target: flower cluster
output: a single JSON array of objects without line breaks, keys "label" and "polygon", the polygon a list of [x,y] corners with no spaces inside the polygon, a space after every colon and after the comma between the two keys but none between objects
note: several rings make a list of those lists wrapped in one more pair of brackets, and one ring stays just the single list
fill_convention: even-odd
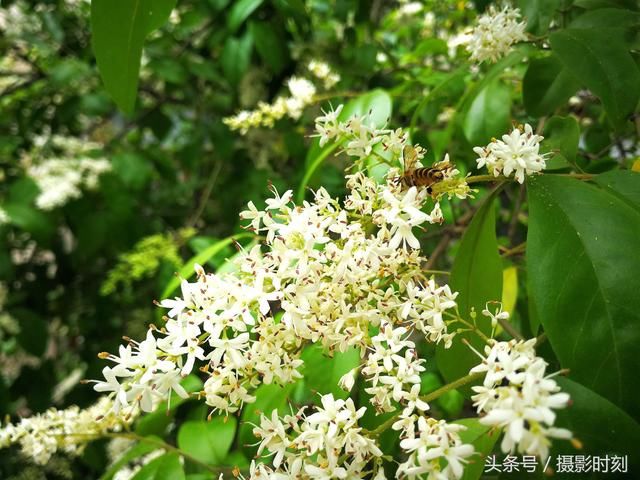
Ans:
[{"label": "flower cluster", "polygon": [[291,77],[288,81],[287,85],[290,92],[290,96],[284,97],[278,97],[273,104],[263,102],[259,102],[257,108],[251,111],[244,110],[235,115],[230,117],[226,117],[223,121],[232,130],[237,130],[244,135],[252,128],[265,127],[273,127],[277,121],[285,117],[296,119],[300,118],[304,109],[314,102],[317,89],[313,83],[306,79],[298,77]]},{"label": "flower cluster", "polygon": [[501,174],[508,177],[513,174],[518,183],[523,183],[525,176],[541,172],[546,167],[545,154],[540,154],[540,142],[545,138],[534,133],[532,127],[528,124],[513,129],[511,133],[503,135],[501,140],[494,139],[487,147],[475,147],[474,152],[479,156],[476,161],[479,169],[486,166],[490,173],[497,177]]},{"label": "flower cluster", "polygon": [[[340,118],[343,108],[342,104],[334,110],[326,112],[315,120],[316,135],[319,139],[319,145],[323,146],[329,142],[337,142],[343,146],[343,151],[348,155],[355,158],[355,164],[362,169],[366,168],[366,160],[374,156],[379,163],[389,165],[398,165],[405,162],[403,152],[408,143],[409,134],[400,128],[396,129],[380,128],[376,127],[370,115],[354,116],[343,122]],[[442,170],[444,178],[432,186],[432,195],[438,199],[446,195],[450,198],[454,196],[463,199],[470,195],[471,191],[464,178],[459,177],[460,172],[452,166]],[[425,150],[417,144],[414,148],[417,157],[414,168],[421,168]],[[449,165],[448,154],[443,161],[433,166]],[[393,168],[388,171],[388,177],[394,177],[398,172]],[[402,201],[408,202],[414,193],[409,193]],[[417,195],[424,195],[425,191],[421,190]]]},{"label": "flower cluster", "polygon": [[[400,478],[433,480],[440,479],[460,479],[463,473],[463,465],[467,463],[470,456],[474,454],[474,449],[472,445],[463,443],[458,432],[466,429],[465,426],[422,416],[417,417],[417,422],[414,415],[407,416],[404,412],[402,418],[392,427],[397,430],[402,430],[402,438],[400,445],[403,450],[409,453],[408,459],[399,466],[397,474]],[[446,465],[441,461],[446,459]]]},{"label": "flower cluster", "polygon": [[315,77],[323,82],[324,88],[328,90],[337,84],[340,80],[340,75],[333,71],[327,63],[316,60],[312,60],[308,65],[308,69],[311,74]]},{"label": "flower cluster", "polygon": [[479,420],[484,424],[505,429],[501,447],[504,453],[517,451],[521,453],[547,458],[552,438],[571,439],[571,431],[553,426],[556,416],[553,410],[564,408],[568,405],[569,395],[561,392],[552,375],[545,375],[547,364],[542,358],[536,356],[534,347],[536,338],[525,341],[493,342],[493,345],[486,347],[482,363],[472,369],[471,373],[486,372],[482,386],[472,387],[476,393],[472,398],[479,413],[487,414]]},{"label": "flower cluster", "polygon": [[75,405],[64,410],[51,409],[43,413],[22,419],[18,424],[9,424],[0,429],[0,448],[5,448],[13,444],[19,444],[23,454],[41,465],[46,464],[54,453],[61,451],[75,455],[82,453],[83,448],[89,441],[102,436],[108,432],[121,430],[135,419],[138,411],[126,418],[114,413],[112,401],[104,396],[94,405],[86,409],[81,409]]},{"label": "flower cluster", "polygon": [[471,55],[471,60],[481,62],[488,60],[495,62],[507,53],[513,44],[528,39],[525,33],[526,23],[519,21],[521,14],[519,9],[506,6],[500,10],[491,5],[486,13],[479,17],[468,42],[467,48]]},{"label": "flower cluster", "polygon": [[253,433],[260,441],[257,455],[267,452],[273,459],[273,468],[260,464],[252,464],[251,478],[297,478],[301,479],[362,478],[369,474],[378,479],[385,479],[382,467],[382,452],[376,444],[375,440],[366,435],[358,424],[358,420],[365,414],[366,407],[356,409],[352,399],[343,400],[335,399],[332,394],[321,396],[321,406],[316,407],[314,412],[307,415],[304,407],[295,414],[279,418],[277,409],[273,411],[270,418],[262,415],[260,425],[253,428]]},{"label": "flower cluster", "polygon": [[209,376],[201,393],[209,407],[231,414],[255,399],[251,393],[261,384],[286,384],[300,378],[301,352],[305,345],[319,342],[329,353],[355,347],[371,355],[363,372],[378,401],[379,410],[389,410],[392,400],[406,405],[415,395],[422,363],[414,358],[413,343],[401,338],[411,334],[449,345],[453,334],[447,330],[446,311],[455,308],[455,293],[424,275],[421,265],[427,260],[418,253],[419,242],[413,231],[425,224],[442,222],[442,213],[436,201],[428,214],[422,210],[432,200],[425,189],[404,189],[391,177],[381,185],[361,172],[347,177],[348,194],[343,205],[321,188],[315,192],[314,201],[293,206],[291,190],[266,201],[266,210],[258,210],[252,202],[242,215],[253,232],[263,235],[265,243],[242,252],[232,273],[206,274],[198,265],[196,282],[182,281],[182,297],[159,303],[169,310],[165,327],[151,329],[144,341],[121,347],[119,355],[102,355],[116,364],[103,370],[106,381],[97,382],[96,389],[114,395],[116,409],[138,403],[145,412],[172,390],[183,395],[178,379],[194,370],[197,363]]},{"label": "flower cluster", "polygon": [[[40,191],[36,201],[37,207],[43,210],[50,210],[65,205],[68,201],[82,197],[82,188],[90,190],[97,188],[99,176],[111,170],[111,165],[106,159],[90,157],[88,153],[100,147],[94,143],[84,143],[75,139],[56,135],[49,139],[41,137],[35,139],[36,148],[21,161],[25,164],[27,175],[34,180]],[[47,151],[55,151],[57,155],[49,156]]]}]

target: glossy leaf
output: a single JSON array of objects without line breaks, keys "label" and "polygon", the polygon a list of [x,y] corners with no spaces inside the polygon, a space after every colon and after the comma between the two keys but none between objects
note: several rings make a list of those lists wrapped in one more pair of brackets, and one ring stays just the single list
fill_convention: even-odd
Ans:
[{"label": "glossy leaf", "polygon": [[280,74],[289,60],[289,55],[286,44],[280,32],[276,29],[268,22],[250,22],[250,28],[255,44],[256,49],[260,56],[275,74]]},{"label": "glossy leaf", "polygon": [[554,54],[543,58],[532,59],[524,76],[522,89],[523,93],[523,101],[528,114],[534,116],[542,116],[550,114],[565,104],[569,98],[579,89],[580,83]]},{"label": "glossy leaf", "polygon": [[568,455],[597,455],[602,457],[606,455],[628,455],[629,468],[632,473],[640,462],[640,451],[637,447],[640,443],[640,424],[626,413],[608,400],[582,385],[567,378],[555,377],[563,392],[570,394],[572,403],[568,408],[559,410],[556,425],[571,430],[576,438],[582,443],[583,449],[578,451],[568,442],[556,441],[552,453]]},{"label": "glossy leaf", "polygon": [[550,154],[547,164],[547,170],[563,168],[575,163],[580,137],[580,128],[575,118],[571,116],[564,117],[554,116],[546,123],[544,133],[545,140],[542,144],[541,151]]},{"label": "glossy leaf", "polygon": [[[490,321],[480,313],[488,302],[502,299],[502,262],[498,252],[494,204],[495,191],[484,202],[475,214],[463,237],[452,268],[450,283],[452,290],[458,292],[457,301],[460,314],[466,321],[471,321],[470,313],[473,308],[476,313],[476,325],[486,334],[490,333]],[[484,342],[474,331],[457,334],[449,350],[438,345],[436,356],[438,368],[447,382],[455,380],[468,374],[470,369],[479,362],[479,357],[461,340],[465,339],[478,350],[483,351]],[[467,328],[459,322],[450,325],[448,329]],[[461,393],[469,396],[471,389],[467,386],[460,389]]]},{"label": "glossy leaf", "polygon": [[573,378],[634,415],[640,413],[635,384],[640,365],[637,349],[640,338],[640,282],[638,275],[640,263],[637,247],[640,236],[640,210],[613,192],[570,178],[544,176],[529,179],[529,194],[530,216],[527,243],[527,255],[531,300],[553,348],[562,366],[570,369]]},{"label": "glossy leaf", "polygon": [[237,38],[233,37],[229,37],[226,42],[220,60],[223,72],[227,80],[232,84],[236,84],[240,81],[247,70],[250,62],[251,54],[253,47],[253,38],[251,31],[247,31],[242,37]]},{"label": "glossy leaf", "polygon": [[550,23],[560,6],[558,0],[518,0],[518,6],[523,16],[526,20],[527,26],[527,30],[538,35],[544,34],[548,31]]},{"label": "glossy leaf", "polygon": [[476,97],[472,103],[464,119],[463,128],[465,135],[471,144],[476,145],[485,145],[489,143],[492,137],[497,137],[504,133],[508,129],[510,124],[511,92],[507,86],[498,80],[496,80],[485,87]]},{"label": "glossy leaf", "polygon": [[569,29],[561,30],[550,35],[550,42],[554,52],[575,77],[601,98],[603,105],[612,124],[619,129],[627,123],[629,115],[634,111],[640,98],[640,72],[627,47],[615,29],[595,28],[591,29]]},{"label": "glossy leaf", "polygon": [[264,0],[239,0],[235,1],[227,19],[227,26],[231,32],[235,32],[250,15],[262,4]]},{"label": "glossy leaf", "polygon": [[237,424],[236,418],[232,416],[217,416],[210,420],[196,421],[188,421],[182,424],[178,433],[177,439],[178,447],[185,452],[197,459],[205,463],[212,465],[220,465],[226,457],[233,442],[235,435]]},{"label": "glossy leaf", "polygon": [[141,58],[144,41],[148,34],[162,25],[168,18],[177,0],[91,0],[91,11],[92,43],[99,71],[106,89],[120,108],[129,114],[133,111],[136,97]]},{"label": "glossy leaf", "polygon": [[311,346],[306,348],[302,355],[305,364],[304,369],[305,383],[305,387],[313,392],[317,392],[321,394],[332,393],[335,398],[346,398],[349,394],[343,390],[338,386],[338,382],[343,375],[359,365],[360,361],[360,354],[358,350],[352,348],[343,353],[341,352],[335,352],[333,357],[328,357],[324,352],[321,346]]}]

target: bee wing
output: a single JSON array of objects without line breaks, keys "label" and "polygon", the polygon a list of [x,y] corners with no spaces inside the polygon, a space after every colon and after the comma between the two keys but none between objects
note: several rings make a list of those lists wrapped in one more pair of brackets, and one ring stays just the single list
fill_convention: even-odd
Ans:
[{"label": "bee wing", "polygon": [[409,145],[405,145],[403,148],[402,155],[403,159],[404,171],[405,174],[410,173],[414,170],[416,165],[417,159],[417,151],[413,146]]}]

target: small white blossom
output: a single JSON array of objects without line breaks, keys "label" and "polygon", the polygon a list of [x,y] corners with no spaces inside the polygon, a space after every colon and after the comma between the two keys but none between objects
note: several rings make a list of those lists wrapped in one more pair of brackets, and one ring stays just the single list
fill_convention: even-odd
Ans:
[{"label": "small white blossom", "polygon": [[486,346],[482,363],[472,369],[471,373],[486,372],[482,386],[471,387],[476,393],[472,398],[479,413],[486,413],[480,420],[483,424],[502,428],[505,433],[500,447],[504,453],[512,453],[517,450],[521,454],[536,455],[545,460],[548,455],[552,438],[572,439],[571,431],[564,429],[553,427],[556,416],[554,410],[564,408],[568,405],[569,395],[562,392],[551,376],[545,374],[547,363],[541,358],[536,356],[534,348],[536,339],[526,341],[494,342],[492,346]]},{"label": "small white blossom", "polygon": [[501,140],[494,139],[487,147],[475,147],[474,152],[480,157],[476,160],[478,168],[486,166],[490,173],[496,176],[502,174],[507,177],[513,174],[518,183],[523,183],[525,176],[541,172],[546,167],[545,155],[540,154],[540,143],[544,138],[534,133],[532,128],[529,124],[514,129],[510,134],[503,135]]},{"label": "small white blossom", "polygon": [[467,48],[471,53],[471,60],[481,62],[488,60],[495,62],[507,53],[513,44],[528,39],[525,33],[526,23],[519,21],[521,14],[519,9],[506,6],[500,10],[491,5],[486,13],[479,17],[468,42]]}]

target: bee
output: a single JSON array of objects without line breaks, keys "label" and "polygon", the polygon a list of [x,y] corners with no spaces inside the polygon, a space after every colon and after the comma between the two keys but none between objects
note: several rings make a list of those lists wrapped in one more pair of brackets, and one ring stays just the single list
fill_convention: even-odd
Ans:
[{"label": "bee", "polygon": [[404,167],[403,174],[396,179],[404,187],[409,188],[413,186],[420,187],[426,187],[427,193],[431,194],[433,185],[443,180],[447,172],[453,168],[447,155],[444,161],[438,163],[430,167],[426,167],[414,168],[417,162],[419,151],[414,147],[410,145],[405,145],[402,152]]}]

